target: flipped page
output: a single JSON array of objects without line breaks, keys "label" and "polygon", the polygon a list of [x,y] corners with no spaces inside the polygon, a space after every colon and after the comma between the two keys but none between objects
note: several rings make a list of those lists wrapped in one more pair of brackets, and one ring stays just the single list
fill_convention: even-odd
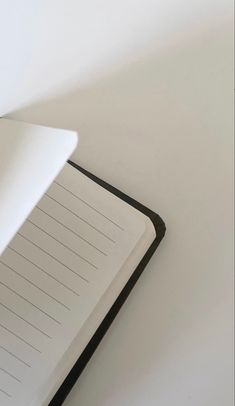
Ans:
[{"label": "flipped page", "polygon": [[70,130],[56,129],[17,121],[13,120],[0,118],[0,224],[1,228],[0,237],[0,255],[23,222],[63,167],[65,163],[70,156],[76,146],[78,138],[76,133]]},{"label": "flipped page", "polygon": [[[65,366],[60,363],[62,357],[69,349],[88,319],[143,236],[146,229],[146,217],[93,182],[68,164],[65,167],[46,193],[0,258],[0,404],[6,406],[41,405],[55,383],[63,375]],[[149,238],[149,246],[155,236],[153,229]]]}]

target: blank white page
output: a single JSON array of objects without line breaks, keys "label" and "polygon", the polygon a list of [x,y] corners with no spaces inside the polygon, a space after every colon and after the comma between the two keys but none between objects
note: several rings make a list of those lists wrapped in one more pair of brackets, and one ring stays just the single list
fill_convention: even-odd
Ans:
[{"label": "blank white page", "polygon": [[[1,227],[0,238],[0,254],[1,254],[39,200],[60,171],[76,146],[77,140],[77,135],[73,131],[51,128],[38,125],[21,122],[13,120],[0,118],[0,223]],[[24,197],[19,200],[19,193]]]},{"label": "blank white page", "polygon": [[[51,378],[63,355],[68,349],[108,288],[144,234],[146,225],[146,217],[93,182],[67,163],[63,170],[43,197],[0,258],[0,406],[16,406],[38,405],[39,392]],[[25,198],[19,194],[19,199]]]}]

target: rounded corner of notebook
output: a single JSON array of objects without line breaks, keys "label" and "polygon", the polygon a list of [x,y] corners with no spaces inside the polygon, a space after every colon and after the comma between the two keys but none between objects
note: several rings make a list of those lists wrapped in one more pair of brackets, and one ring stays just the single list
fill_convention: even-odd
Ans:
[{"label": "rounded corner of notebook", "polygon": [[74,150],[77,146],[79,141],[79,135],[76,131],[72,131],[70,136],[71,138],[71,143]]}]

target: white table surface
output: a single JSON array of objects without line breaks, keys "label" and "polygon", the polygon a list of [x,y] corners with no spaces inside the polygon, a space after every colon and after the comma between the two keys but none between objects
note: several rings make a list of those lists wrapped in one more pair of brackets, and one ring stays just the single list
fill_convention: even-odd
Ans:
[{"label": "white table surface", "polygon": [[64,406],[172,406],[233,406],[233,363],[232,358],[233,336],[233,277],[232,254],[233,250],[232,161],[233,148],[232,135],[232,46],[231,24],[218,10],[213,22],[201,26],[196,19],[192,30],[182,37],[178,36],[165,48],[155,48],[139,54],[136,59],[83,86],[75,86],[63,94],[12,113],[12,117],[46,125],[75,129],[80,132],[80,144],[73,158],[77,162],[159,213],[166,222],[167,234],[147,268],[66,401]]}]

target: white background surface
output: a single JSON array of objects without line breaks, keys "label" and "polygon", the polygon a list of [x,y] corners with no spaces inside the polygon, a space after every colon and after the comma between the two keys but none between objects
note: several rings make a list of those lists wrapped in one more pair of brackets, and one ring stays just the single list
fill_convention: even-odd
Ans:
[{"label": "white background surface", "polygon": [[232,132],[233,98],[232,47],[232,1],[165,0],[73,1],[35,1],[30,0],[5,2],[0,0],[1,8],[0,23],[1,52],[0,59],[0,113],[36,123],[78,130],[81,138],[80,147],[74,155],[74,160],[160,213],[167,224],[167,235],[136,287],[65,403],[66,406],[140,406],[145,405],[176,406],[233,406],[233,366],[232,362],[233,332],[232,324],[233,310],[232,158],[233,150]]}]

